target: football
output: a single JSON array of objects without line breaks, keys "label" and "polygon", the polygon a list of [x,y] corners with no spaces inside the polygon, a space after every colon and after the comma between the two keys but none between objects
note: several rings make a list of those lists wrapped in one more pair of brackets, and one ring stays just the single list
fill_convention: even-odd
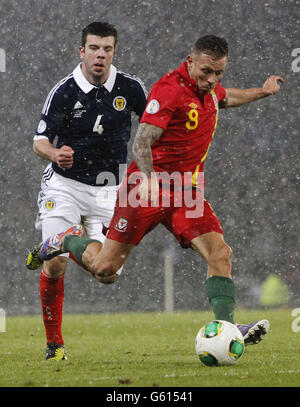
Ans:
[{"label": "football", "polygon": [[215,320],[204,325],[199,331],[196,337],[195,344],[195,350],[201,362],[208,366],[217,366],[234,365],[239,361],[244,352],[245,345],[243,337],[239,329],[233,324],[227,321]]}]

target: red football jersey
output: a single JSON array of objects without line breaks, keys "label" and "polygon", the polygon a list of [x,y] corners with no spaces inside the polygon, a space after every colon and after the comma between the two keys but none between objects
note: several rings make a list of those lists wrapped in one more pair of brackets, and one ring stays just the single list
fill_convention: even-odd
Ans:
[{"label": "red football jersey", "polygon": [[[186,61],[179,68],[167,74],[154,84],[150,92],[146,109],[141,119],[141,123],[146,123],[160,127],[164,130],[162,136],[152,145],[153,165],[156,172],[166,172],[171,173],[177,171],[181,173],[191,172],[195,178],[197,173],[203,171],[204,162],[217,125],[218,113],[218,103],[226,97],[226,92],[219,82],[212,93],[199,98],[196,82],[189,77]],[[129,168],[130,173],[138,170],[134,161]]]}]

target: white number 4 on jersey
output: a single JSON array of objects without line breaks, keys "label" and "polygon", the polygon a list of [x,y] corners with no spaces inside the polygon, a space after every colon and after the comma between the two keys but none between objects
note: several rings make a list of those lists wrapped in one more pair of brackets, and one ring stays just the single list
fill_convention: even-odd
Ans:
[{"label": "white number 4 on jersey", "polygon": [[100,123],[101,119],[103,115],[98,115],[94,124],[93,131],[93,132],[97,132],[98,134],[102,134],[103,130],[104,130],[102,125]]}]

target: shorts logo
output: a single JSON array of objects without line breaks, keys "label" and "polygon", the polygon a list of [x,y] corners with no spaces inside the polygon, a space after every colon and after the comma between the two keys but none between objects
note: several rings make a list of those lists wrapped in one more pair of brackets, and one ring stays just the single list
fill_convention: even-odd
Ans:
[{"label": "shorts logo", "polygon": [[113,106],[116,110],[121,111],[125,109],[127,103],[126,99],[122,96],[118,96],[114,98],[113,102]]},{"label": "shorts logo", "polygon": [[38,125],[37,132],[40,134],[44,133],[47,127],[47,125],[45,121],[44,120],[40,120],[39,124]]},{"label": "shorts logo", "polygon": [[55,208],[56,204],[54,200],[47,200],[44,205],[45,209],[49,211],[51,211]]},{"label": "shorts logo", "polygon": [[116,230],[124,232],[127,228],[128,224],[128,220],[124,218],[120,218],[116,226]]},{"label": "shorts logo", "polygon": [[146,112],[149,114],[154,114],[158,112],[160,107],[159,103],[156,99],[152,99],[148,104],[146,108]]}]

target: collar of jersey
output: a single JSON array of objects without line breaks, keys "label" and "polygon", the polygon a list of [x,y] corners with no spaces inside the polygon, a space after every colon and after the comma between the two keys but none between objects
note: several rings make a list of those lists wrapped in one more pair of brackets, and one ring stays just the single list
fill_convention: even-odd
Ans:
[{"label": "collar of jersey", "polygon": [[196,93],[198,93],[198,89],[196,83],[196,81],[190,78],[187,68],[187,62],[185,61],[186,62],[182,63],[178,69],[178,71],[182,77],[186,80],[187,84],[190,85],[191,89]]},{"label": "collar of jersey", "polygon": [[[81,63],[76,66],[73,72],[73,76],[75,81],[80,88],[81,88],[83,92],[88,93],[93,89],[97,87],[89,82],[85,77],[83,74],[81,67]],[[105,83],[102,85],[110,92],[111,92],[115,83],[117,72],[117,70],[115,66],[111,65],[110,70],[109,76]]]}]

